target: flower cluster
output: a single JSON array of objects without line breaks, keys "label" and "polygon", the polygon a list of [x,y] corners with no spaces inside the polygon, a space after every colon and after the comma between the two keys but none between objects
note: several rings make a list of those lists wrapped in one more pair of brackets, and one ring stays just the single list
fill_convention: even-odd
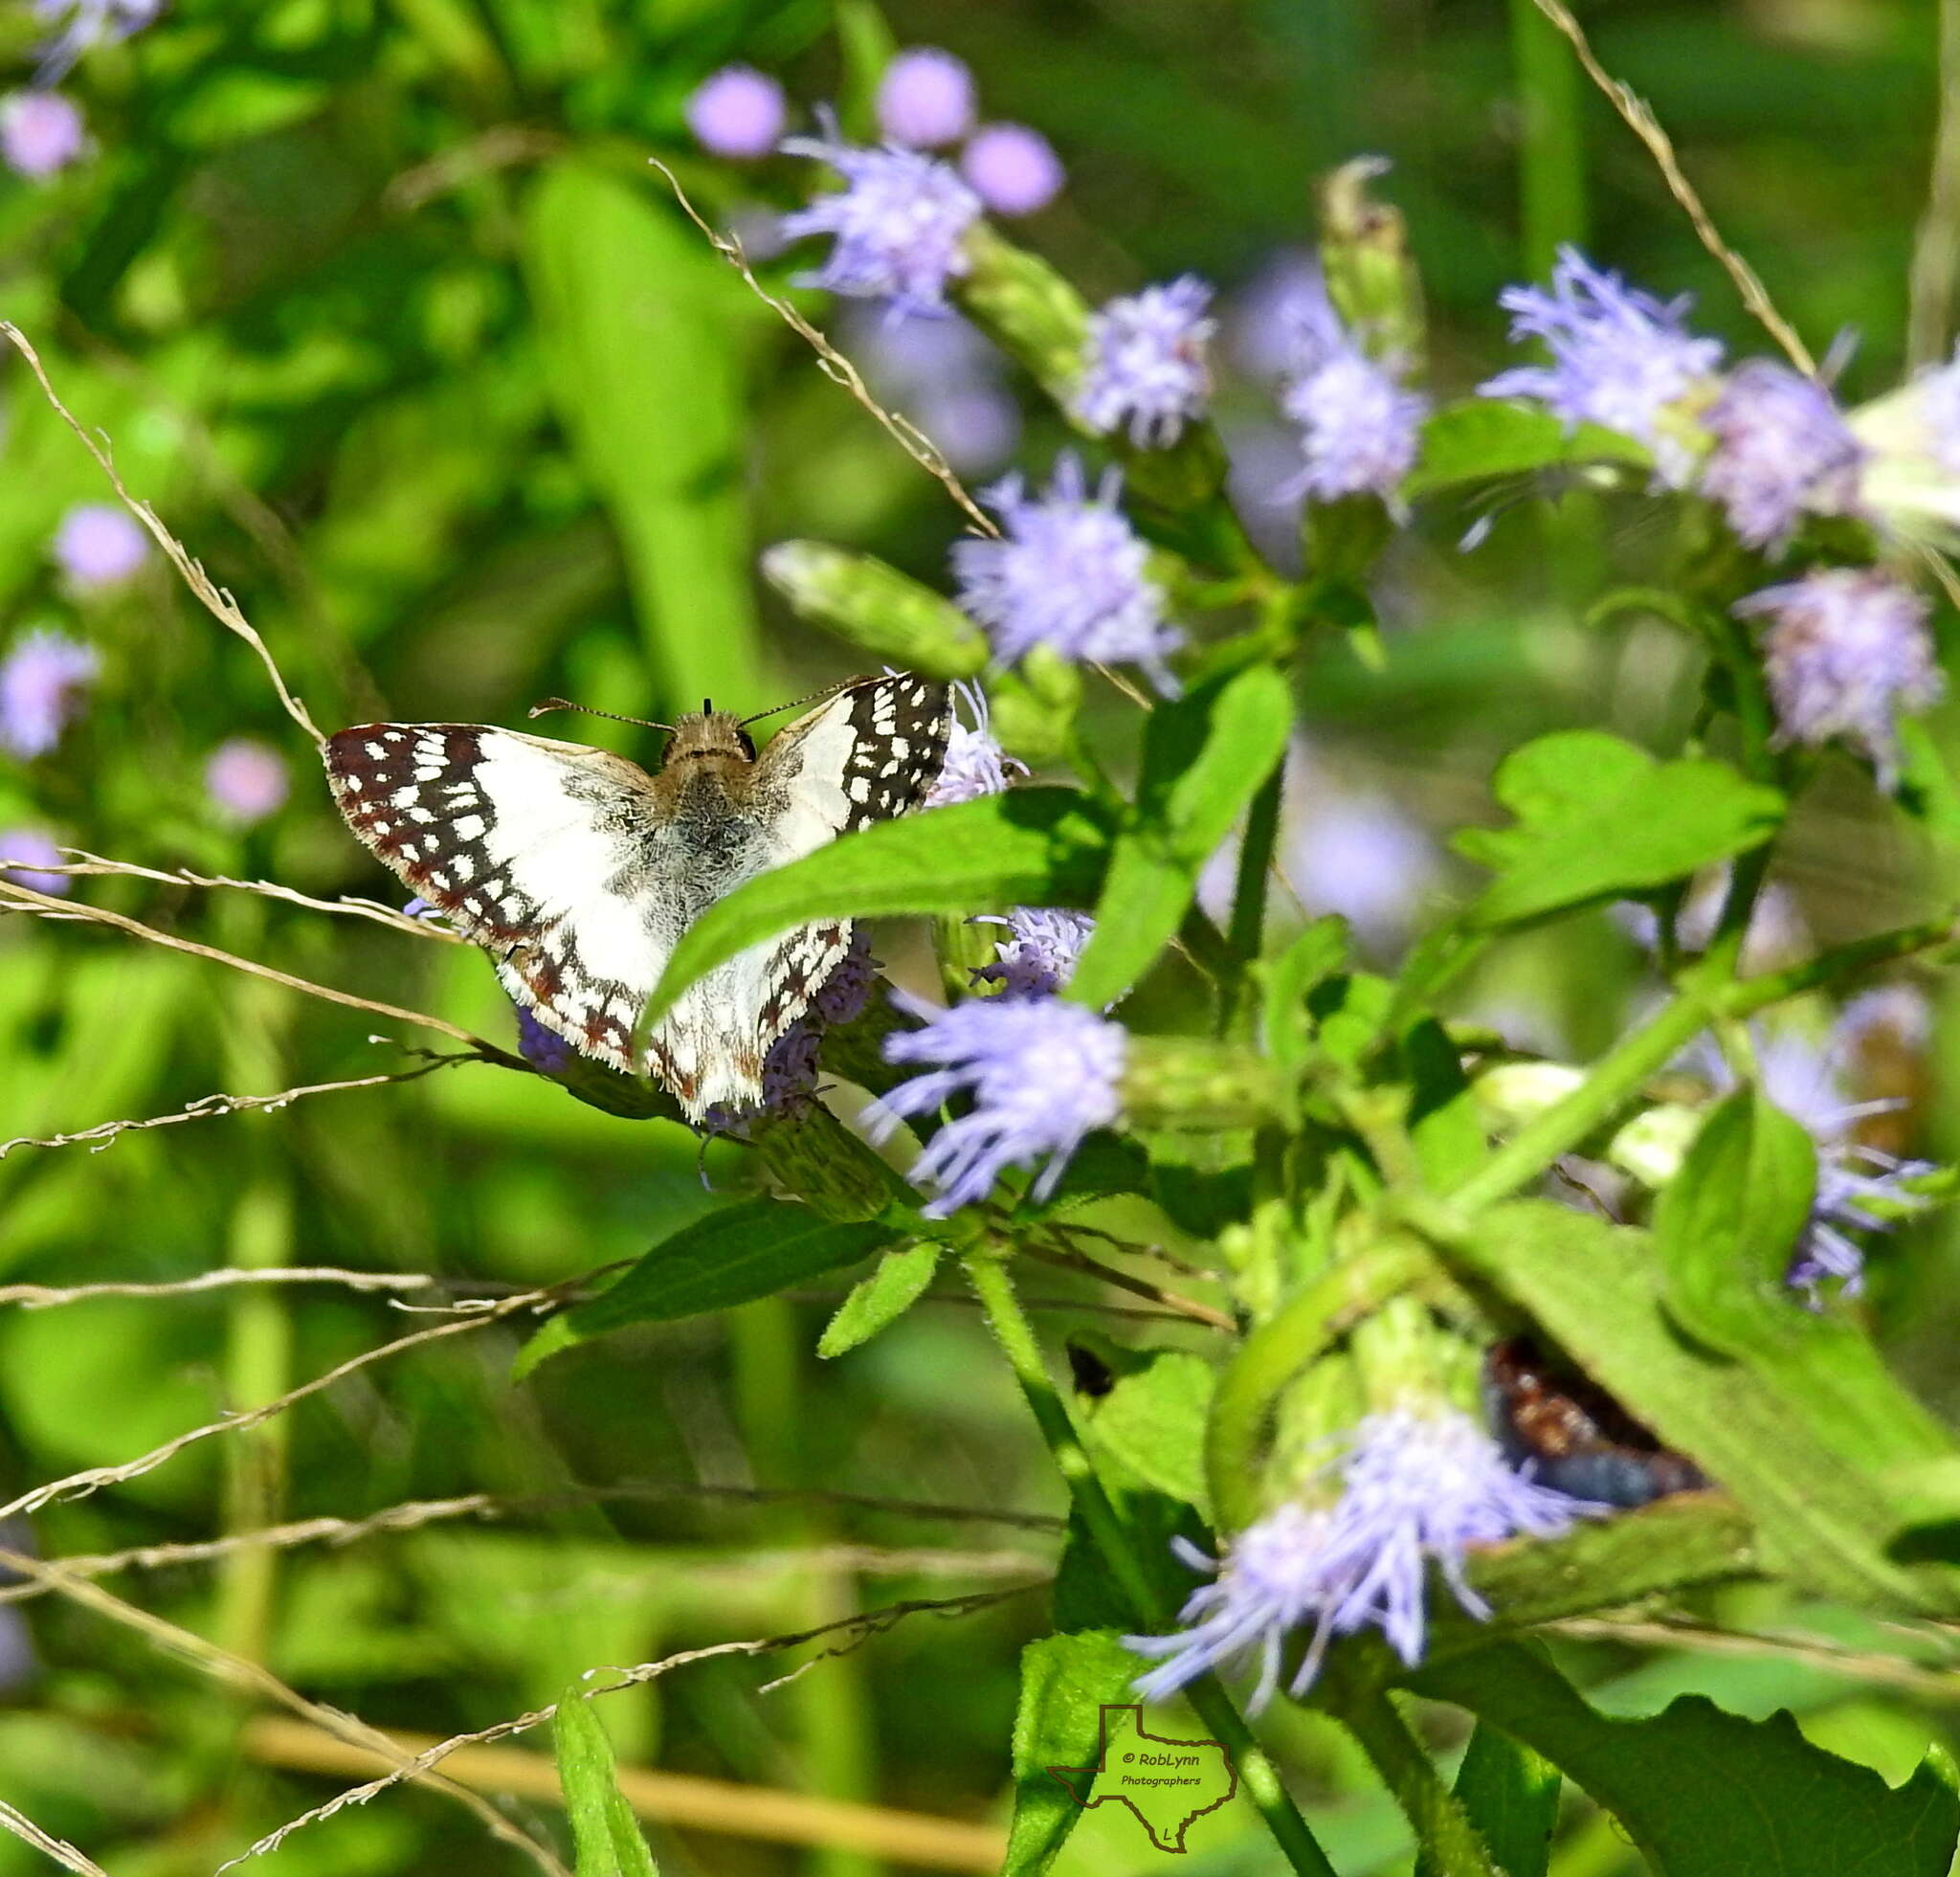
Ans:
[{"label": "flower cluster", "polygon": [[962,682],[952,688],[971,719],[970,726],[955,716],[939,777],[923,804],[929,807],[969,800],[1004,792],[1010,784],[1010,770],[1026,773],[1026,766],[1006,753],[991,732],[991,714],[986,695],[978,686]]},{"label": "flower cluster", "polygon": [[0,829],[0,863],[12,862],[17,864],[0,864],[0,877],[46,895],[66,896],[72,889],[72,878],[68,874],[44,870],[62,865],[62,853],[49,835],[42,830],[31,828]]},{"label": "flower cluster", "polygon": [[1737,536],[1751,547],[1766,548],[1785,546],[1805,514],[1844,515],[1859,510],[1860,473],[1868,453],[1846,425],[1827,387],[1771,360],[1750,360],[1737,368],[1702,419],[1715,443],[1702,476],[1702,489],[1724,508]]},{"label": "flower cluster", "polygon": [[52,629],[42,628],[28,632],[0,664],[0,749],[21,760],[42,756],[56,747],[64,729],[80,709],[87,691],[100,672],[99,654]]},{"label": "flower cluster", "polygon": [[939,318],[893,320],[866,306],[853,309],[844,325],[846,348],[858,363],[872,391],[882,400],[901,409],[929,436],[954,469],[964,474],[995,473],[1011,458],[1021,435],[1021,413],[1005,382],[1000,353],[970,323],[952,313]]},{"label": "flower cluster", "polygon": [[147,534],[124,509],[114,504],[78,503],[64,514],[53,541],[54,557],[77,592],[91,592],[118,586],[134,575],[149,557],[151,545]]},{"label": "flower cluster", "polygon": [[1281,495],[1304,493],[1324,502],[1370,492],[1392,503],[1397,487],[1417,460],[1420,426],[1429,410],[1428,400],[1402,384],[1398,364],[1370,357],[1354,332],[1344,325],[1323,289],[1300,307],[1293,367],[1281,394],[1282,411],[1299,426],[1305,465]]},{"label": "flower cluster", "polygon": [[1406,1664],[1419,1662],[1426,1640],[1426,1578],[1433,1563],[1460,1605],[1479,1620],[1490,1613],[1463,1575],[1469,1552],[1521,1534],[1546,1538],[1565,1532],[1579,1518],[1608,1509],[1537,1485],[1508,1464],[1494,1441],[1466,1416],[1439,1402],[1373,1413],[1359,1424],[1333,1468],[1340,1490],[1325,1504],[1284,1503],[1240,1532],[1215,1561],[1180,1538],[1171,1542],[1181,1559],[1214,1577],[1191,1596],[1179,1616],[1185,1627],[1169,1637],[1127,1637],[1128,1646],[1160,1665],[1137,1679],[1136,1691],[1148,1700],[1163,1700],[1208,1672],[1258,1665],[1260,1674],[1250,1705],[1258,1711],[1277,1690],[1288,1639],[1303,1635],[1305,1652],[1287,1687],[1296,1697],[1312,1686],[1330,1640],[1371,1626],[1379,1629]]},{"label": "flower cluster", "polygon": [[1663,415],[1711,376],[1722,359],[1721,343],[1686,331],[1687,295],[1666,302],[1629,287],[1619,274],[1596,268],[1572,247],[1560,250],[1549,289],[1511,286],[1500,296],[1500,305],[1511,315],[1510,336],[1514,342],[1536,338],[1551,355],[1549,365],[1515,367],[1484,383],[1482,395],[1540,401],[1570,429],[1588,421],[1637,439],[1652,448],[1662,481],[1683,487],[1692,469],[1692,454],[1663,424]]},{"label": "flower cluster", "polygon": [[1841,736],[1873,761],[1882,787],[1891,787],[1897,768],[1895,719],[1898,712],[1923,710],[1937,701],[1945,689],[1927,625],[1929,608],[1924,597],[1877,570],[1836,568],[1759,592],[1734,606],[1739,616],[1769,620],[1763,642],[1766,676],[1783,742],[1817,746]]},{"label": "flower cluster", "polygon": [[1182,640],[1164,616],[1165,595],[1147,570],[1147,550],[1116,505],[1121,477],[1110,469],[1092,497],[1079,458],[1063,456],[1046,495],[1031,496],[1019,476],[1011,477],[984,495],[1004,525],[1003,539],[959,541],[951,550],[961,604],[988,630],[999,658],[1015,661],[1037,644],[1049,645],[1069,660],[1139,664],[1168,692],[1175,687],[1164,661]]},{"label": "flower cluster", "polygon": [[1000,985],[1003,995],[1052,996],[1066,985],[1095,926],[1089,915],[1058,908],[1020,907],[1004,916],[985,915],[977,922],[1005,927],[1008,937],[996,945],[996,961],[979,968],[974,976],[980,981]]},{"label": "flower cluster", "polygon": [[1205,348],[1216,325],[1207,314],[1212,289],[1193,276],[1186,276],[1167,285],[1152,286],[1136,295],[1112,301],[1090,318],[1086,365],[1073,403],[1076,413],[1093,434],[1105,435],[1126,425],[1132,442],[1141,447],[1165,447],[1176,441],[1185,424],[1200,414],[1211,387]]},{"label": "flower cluster", "polygon": [[284,759],[269,746],[253,738],[227,739],[212,755],[205,769],[205,787],[210,799],[222,816],[238,826],[250,826],[267,818],[283,806],[290,793],[290,774]]},{"label": "flower cluster", "polygon": [[1046,1162],[1033,1188],[1037,1198],[1054,1190],[1075,1150],[1091,1131],[1115,1123],[1122,1111],[1120,1087],[1128,1043],[1124,1028],[1078,1006],[1040,996],[1001,995],[972,998],[943,1011],[902,993],[893,1000],[922,1026],[888,1038],[883,1050],[889,1062],[921,1064],[924,1070],[883,1097],[887,1136],[900,1117],[930,1114],[960,1096],[971,1098],[969,1110],[941,1124],[920,1156],[912,1177],[938,1194],[924,1210],[934,1218],[984,1200],[1005,1170]]}]

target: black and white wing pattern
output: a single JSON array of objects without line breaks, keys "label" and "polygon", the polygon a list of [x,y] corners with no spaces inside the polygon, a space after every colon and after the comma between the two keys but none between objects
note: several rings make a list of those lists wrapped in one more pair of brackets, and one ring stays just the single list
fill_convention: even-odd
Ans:
[{"label": "black and white wing pattern", "polygon": [[324,760],[335,801],[355,834],[400,880],[490,954],[507,993],[549,1029],[590,1057],[630,1073],[632,1031],[672,949],[644,912],[644,901],[674,859],[672,831],[663,826],[654,780],[630,761],[597,749],[481,726],[380,724],[343,730],[328,740]]},{"label": "black and white wing pattern", "polygon": [[[741,878],[802,858],[840,835],[917,809],[939,778],[953,718],[948,687],[903,673],[851,682],[780,732],[763,750],[748,780],[748,807],[758,838],[753,865]],[[655,1065],[686,1105],[699,1101],[751,1104],[760,1099],[762,1064],[773,1044],[804,1016],[850,950],[854,927],[850,921],[823,921],[748,949],[691,988],[663,1020],[655,1039]],[[724,1064],[741,1082],[740,1094],[710,1094],[697,1076],[733,1036],[736,1055]],[[730,878],[715,896],[739,883]]]},{"label": "black and white wing pattern", "polygon": [[819,922],[751,948],[690,987],[635,1055],[632,1041],[642,1011],[682,932],[713,902],[755,875],[806,855],[837,836],[919,806],[939,776],[952,717],[947,687],[901,674],[851,682],[783,731],[752,761],[736,720],[716,712],[683,719],[657,777],[607,751],[477,725],[359,726],[329,738],[325,764],[336,802],[356,835],[400,880],[486,950],[510,996],[579,1051],[629,1074],[657,1073],[697,1123],[714,1106],[742,1110],[762,1101],[762,1068],[771,1047],[806,1013],[851,948],[850,922]]}]

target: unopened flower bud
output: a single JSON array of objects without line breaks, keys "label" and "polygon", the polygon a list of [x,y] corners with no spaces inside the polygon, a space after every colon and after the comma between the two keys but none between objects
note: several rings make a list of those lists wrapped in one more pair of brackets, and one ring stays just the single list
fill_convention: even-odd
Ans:
[{"label": "unopened flower bud", "polygon": [[978,626],[947,599],[874,557],[852,553],[818,542],[792,540],[768,547],[761,557],[762,573],[801,617],[826,628],[880,658],[929,677],[949,680],[974,677],[985,667],[990,653],[987,638]]}]

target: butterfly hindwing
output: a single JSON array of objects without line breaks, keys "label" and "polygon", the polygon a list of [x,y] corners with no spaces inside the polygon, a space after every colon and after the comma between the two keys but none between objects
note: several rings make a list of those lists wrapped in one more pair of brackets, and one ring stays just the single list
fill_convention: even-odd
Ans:
[{"label": "butterfly hindwing", "polygon": [[651,780],[635,766],[607,752],[476,725],[369,725],[343,731],[328,740],[325,764],[335,799],[353,831],[404,883],[491,954],[504,987],[546,1027],[598,1060],[629,1071],[631,1031],[670,950],[645,916],[640,898],[657,874],[663,835],[654,812]]}]

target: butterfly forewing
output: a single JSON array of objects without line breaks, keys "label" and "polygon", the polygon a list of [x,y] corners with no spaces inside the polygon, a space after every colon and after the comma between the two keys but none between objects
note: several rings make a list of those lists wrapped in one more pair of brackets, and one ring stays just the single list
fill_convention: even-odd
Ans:
[{"label": "butterfly forewing", "polygon": [[635,1054],[633,1031],[680,933],[709,904],[754,875],[806,855],[836,836],[916,808],[938,778],[951,721],[947,687],[902,674],[849,684],[780,733],[752,765],[725,740],[712,749],[677,744],[657,779],[609,752],[479,726],[373,724],[330,738],[326,765],[337,803],[356,834],[403,882],[491,953],[509,994],[579,1050],[626,1072],[657,1072],[696,1120],[716,1104],[741,1108],[760,1101],[762,1065],[770,1048],[806,1012],[851,947],[849,922],[819,922],[747,950],[693,986]]},{"label": "butterfly forewing", "polygon": [[414,892],[492,954],[504,987],[545,1025],[594,1058],[630,1071],[628,1041],[637,1014],[668,953],[637,904],[654,877],[663,840],[651,779],[630,762],[594,749],[484,726],[458,725],[372,725],[343,731],[328,740],[326,765],[336,801],[356,835]]}]

